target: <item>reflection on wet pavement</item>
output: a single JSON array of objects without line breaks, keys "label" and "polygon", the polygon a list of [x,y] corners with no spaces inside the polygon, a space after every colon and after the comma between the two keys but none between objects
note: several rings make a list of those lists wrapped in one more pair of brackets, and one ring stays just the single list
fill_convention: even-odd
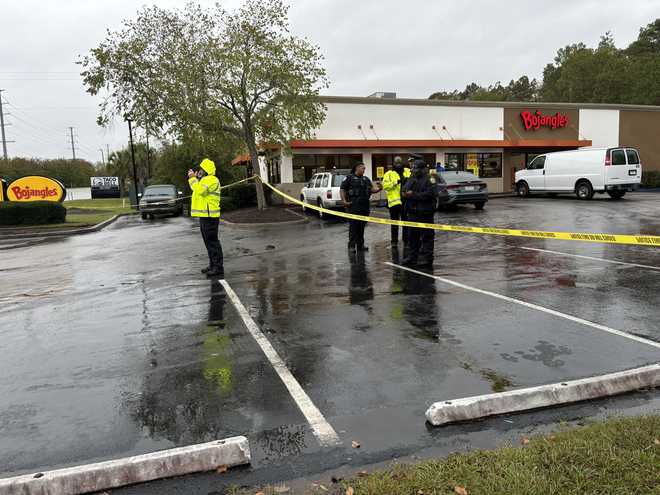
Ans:
[{"label": "reflection on wet pavement", "polygon": [[[0,324],[3,339],[0,369],[0,474],[124,456],[240,434],[250,435],[257,465],[285,462],[288,457],[317,455],[318,445],[288,392],[245,328],[220,284],[199,276],[204,260],[196,226],[186,218],[144,223],[128,218],[97,234],[37,245],[16,255],[0,253]],[[378,458],[442,441],[443,433],[427,430],[423,418],[424,408],[434,401],[588,376],[658,361],[658,351],[586,327],[447,286],[431,278],[385,266],[403,253],[390,248],[389,229],[371,225],[367,230],[368,253],[348,254],[345,223],[311,221],[307,224],[256,232],[221,230],[227,258],[227,277],[250,313],[315,404],[348,444],[360,438],[363,448],[350,454],[354,459]],[[660,266],[660,251],[623,246],[578,245],[548,241],[437,233],[434,274],[547,307],[660,341],[657,301],[660,273],[520,250],[522,245]],[[521,203],[515,199],[492,201],[481,215],[469,210],[438,214],[442,222],[524,228],[659,233],[655,203],[634,197],[609,211],[607,202],[552,201],[552,215],[542,199]]]}]

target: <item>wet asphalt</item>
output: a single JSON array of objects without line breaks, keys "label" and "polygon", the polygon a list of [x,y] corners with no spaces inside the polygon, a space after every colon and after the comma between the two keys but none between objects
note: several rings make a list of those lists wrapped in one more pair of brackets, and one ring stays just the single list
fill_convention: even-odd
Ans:
[{"label": "wet asphalt", "polygon": [[[112,493],[218,493],[229,484],[250,484],[310,476],[344,466],[360,466],[413,455],[439,455],[475,447],[489,447],[564,420],[618,413],[629,414],[660,410],[660,394],[650,391],[596,402],[435,429],[425,423],[424,412],[432,402],[607,373],[660,361],[659,349],[389,266],[403,255],[389,246],[389,227],[370,225],[367,229],[368,254],[351,254],[346,251],[347,225],[340,220],[321,221],[309,215],[309,223],[258,229],[221,228],[229,284],[315,405],[341,437],[341,447],[321,448],[292,397],[246,328],[221,285],[200,275],[206,260],[196,224],[189,218],[122,219],[102,232],[0,251],[0,477],[97,461],[244,434],[250,438],[254,465],[222,475],[199,475],[118,490]],[[515,298],[660,342],[660,312],[657,307],[660,284],[660,249],[647,247],[621,246],[438,232],[432,274],[471,286]],[[660,195],[638,193],[618,202],[602,198],[587,203],[568,198],[495,199],[481,213],[469,207],[437,214],[436,222],[462,225],[615,233],[660,234]]]}]

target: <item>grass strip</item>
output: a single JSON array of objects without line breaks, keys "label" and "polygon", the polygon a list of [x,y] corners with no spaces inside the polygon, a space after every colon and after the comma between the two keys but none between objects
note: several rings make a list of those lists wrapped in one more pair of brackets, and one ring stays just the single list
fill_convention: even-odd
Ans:
[{"label": "grass strip", "polygon": [[[522,439],[519,446],[510,445],[494,450],[454,454],[445,459],[428,461],[413,465],[398,465],[386,470],[363,475],[339,485],[321,486],[317,483],[304,490],[290,493],[306,494],[403,495],[503,495],[520,494],[557,495],[605,495],[614,494],[647,495],[660,494],[660,415],[619,418],[529,439]],[[229,492],[237,495],[261,493],[268,495],[282,492],[276,487],[257,490]]]}]

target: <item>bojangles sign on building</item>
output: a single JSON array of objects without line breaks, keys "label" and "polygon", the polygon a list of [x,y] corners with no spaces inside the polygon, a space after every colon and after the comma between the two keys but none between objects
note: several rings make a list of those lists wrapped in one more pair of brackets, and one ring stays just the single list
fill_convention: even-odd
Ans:
[{"label": "bojangles sign on building", "polygon": [[520,114],[524,127],[526,131],[537,130],[543,127],[547,127],[551,129],[559,129],[567,126],[569,121],[568,116],[558,112],[553,115],[544,115],[538,110],[534,113],[527,111],[522,111]]}]

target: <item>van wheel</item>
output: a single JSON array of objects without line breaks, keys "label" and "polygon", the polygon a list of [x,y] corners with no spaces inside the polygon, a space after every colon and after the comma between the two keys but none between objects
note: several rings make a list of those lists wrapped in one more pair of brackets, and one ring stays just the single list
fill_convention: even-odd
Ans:
[{"label": "van wheel", "polygon": [[517,194],[519,197],[523,198],[528,197],[530,193],[528,184],[523,181],[518,183],[516,188]]},{"label": "van wheel", "polygon": [[[325,218],[325,214],[321,211],[318,211],[318,215],[320,219],[324,219]],[[317,206],[321,208],[323,208],[323,204],[321,199],[319,198],[317,201]]]},{"label": "van wheel", "polygon": [[485,205],[485,203],[483,202],[479,202],[474,204],[476,210],[483,210]]},{"label": "van wheel", "polygon": [[624,197],[626,193],[626,191],[618,190],[611,190],[607,191],[607,193],[611,198],[616,200],[620,199]]},{"label": "van wheel", "polygon": [[593,198],[594,192],[593,188],[590,182],[585,180],[578,183],[576,186],[575,192],[578,199],[585,200],[589,200]]}]

